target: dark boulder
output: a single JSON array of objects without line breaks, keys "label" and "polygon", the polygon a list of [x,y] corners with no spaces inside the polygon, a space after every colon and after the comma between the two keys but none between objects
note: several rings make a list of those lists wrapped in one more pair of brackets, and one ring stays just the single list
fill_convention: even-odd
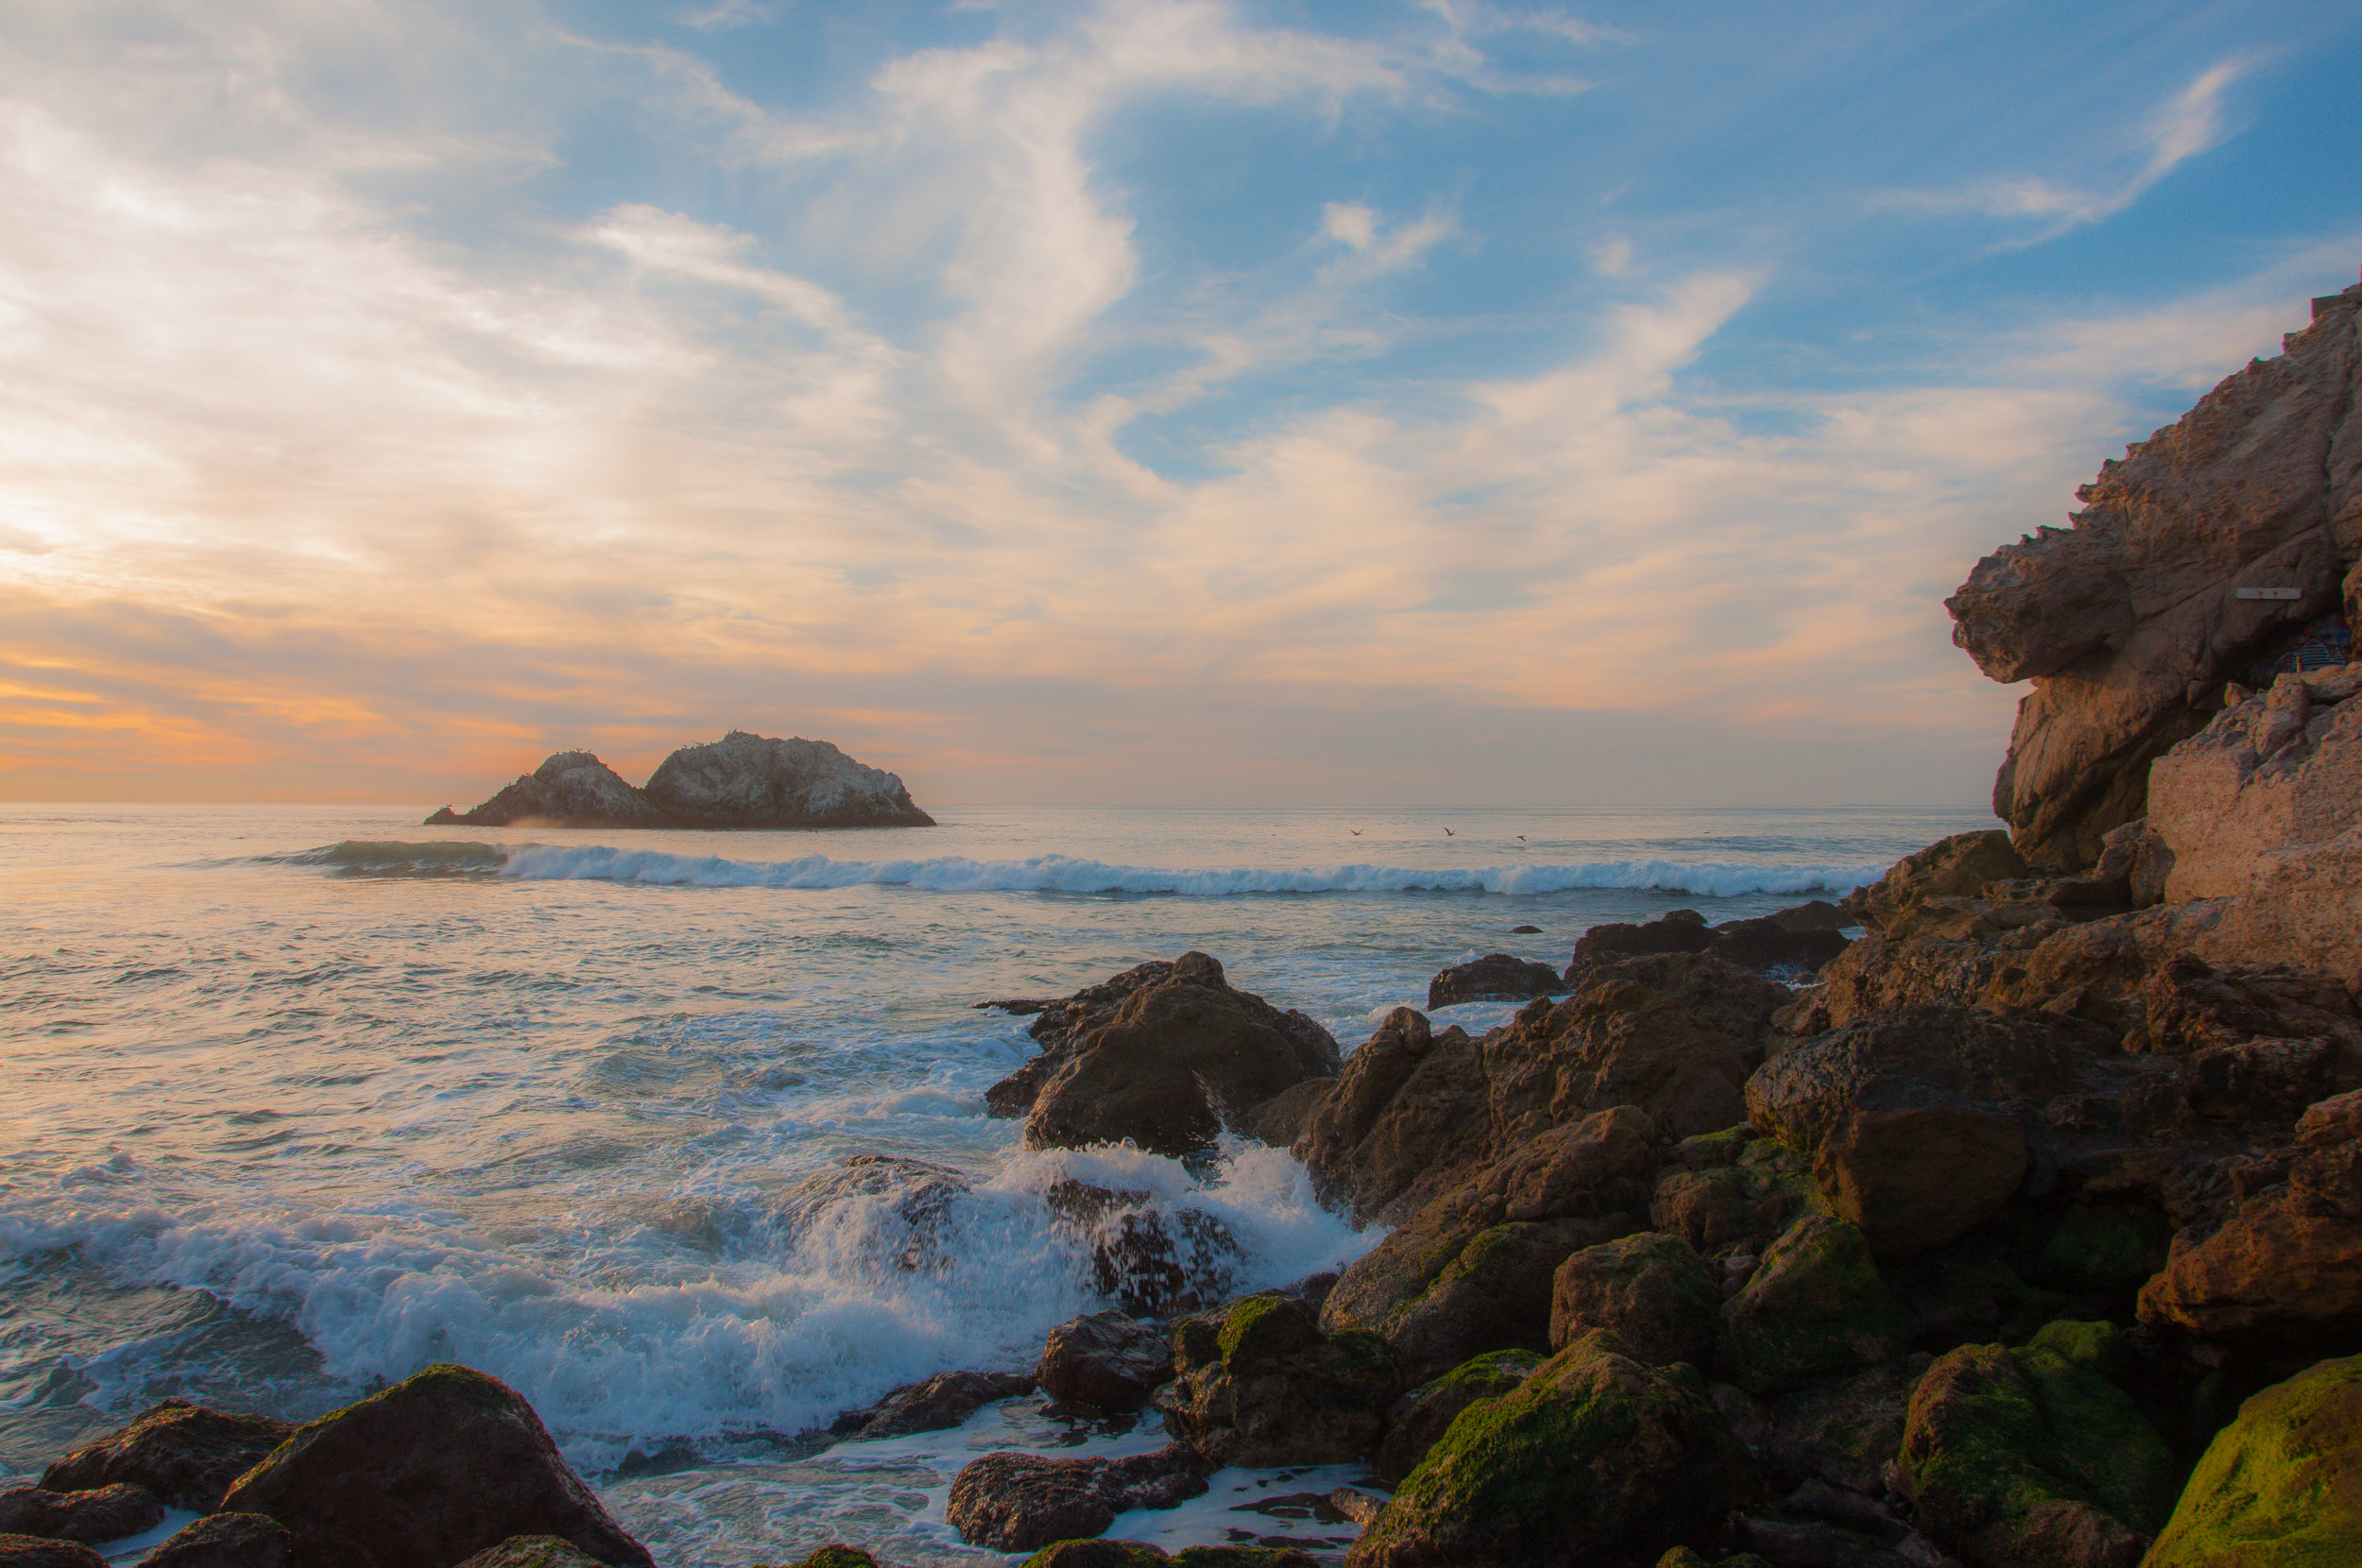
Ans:
[{"label": "dark boulder", "polygon": [[1057,1542],[1028,1558],[1021,1568],[1316,1568],[1316,1559],[1297,1548],[1227,1544],[1189,1546],[1170,1555],[1151,1543],[1115,1540],[1080,1540]]},{"label": "dark boulder", "polygon": [[1184,1446],[1172,1444],[1153,1453],[1118,1459],[1053,1457],[1013,1451],[989,1453],[963,1467],[950,1487],[946,1516],[963,1541],[1003,1552],[1032,1551],[1056,1542],[1099,1535],[1119,1514],[1137,1508],[1167,1508],[1205,1492],[1209,1467]]},{"label": "dark boulder", "polygon": [[1215,1215],[1190,1206],[1162,1207],[1148,1191],[1106,1188],[1072,1180],[1060,1180],[1045,1192],[1045,1202],[1089,1250],[1091,1276],[1098,1290],[1134,1316],[1162,1316],[1193,1310],[1229,1295],[1245,1258],[1244,1248]]},{"label": "dark boulder", "polygon": [[1125,1313],[1110,1311],[1081,1316],[1050,1330],[1035,1376],[1043,1389],[1064,1406],[1117,1413],[1141,1408],[1154,1391],[1172,1376],[1169,1330],[1159,1324],[1141,1321]]},{"label": "dark boulder", "polygon": [[834,1429],[853,1440],[878,1440],[959,1426],[984,1405],[1028,1393],[1036,1387],[1034,1379],[1025,1375],[955,1371],[939,1373],[898,1390],[873,1406],[840,1417]]},{"label": "dark boulder", "polygon": [[1495,953],[1446,968],[1430,980],[1427,1003],[1429,1010],[1477,1000],[1520,1000],[1561,994],[1566,988],[1558,971],[1547,964],[1520,959],[1506,953]]},{"label": "dark boulder", "polygon": [[1105,1022],[1052,1048],[1058,1061],[1029,1065],[1028,1076],[1037,1083],[1026,1120],[1025,1140],[1030,1148],[1079,1147],[1128,1141],[1148,1151],[1177,1155],[1211,1147],[1226,1124],[1305,1080],[1336,1076],[1341,1066],[1336,1044],[1317,1023],[1228,986],[1219,962],[1194,951],[1172,963],[1165,974],[1134,987]]},{"label": "dark boulder", "polygon": [[1488,1086],[1482,1049],[1457,1025],[1434,1032],[1424,1014],[1396,1008],[1345,1064],[1335,1087],[1314,1111],[1292,1150],[1309,1167],[1322,1200],[1344,1209],[1357,1224],[1376,1220],[1399,1221],[1470,1172],[1491,1141]]},{"label": "dark boulder", "polygon": [[1349,1330],[1325,1335],[1312,1309],[1295,1297],[1267,1291],[1232,1304],[1217,1321],[1183,1320],[1172,1336],[1174,1378],[1154,1396],[1171,1435],[1213,1464],[1278,1465],[1349,1462],[1377,1449],[1388,1409],[1401,1393],[1402,1379],[1384,1344],[1372,1335]]},{"label": "dark boulder", "polygon": [[1806,1214],[1768,1249],[1744,1287],[1720,1308],[1718,1335],[1720,1365],[1735,1384],[1756,1393],[1891,1361],[1904,1354],[1912,1326],[1908,1315],[1879,1275],[1865,1238],[1856,1226],[1817,1214]]},{"label": "dark boulder", "polygon": [[1525,1349],[1486,1353],[1403,1395],[1389,1414],[1383,1444],[1370,1461],[1374,1474],[1393,1486],[1413,1470],[1462,1412],[1479,1401],[1498,1398],[1514,1391],[1545,1362],[1545,1355]]},{"label": "dark boulder", "polygon": [[[516,1536],[471,1556],[455,1568],[598,1568],[598,1562],[571,1542],[556,1537],[541,1535]],[[867,1562],[866,1554],[855,1554]]]},{"label": "dark boulder", "polygon": [[43,1537],[94,1543],[114,1541],[152,1528],[165,1518],[164,1506],[145,1487],[116,1482],[95,1490],[60,1491],[38,1488],[20,1488],[0,1493],[0,1533]]},{"label": "dark boulder", "polygon": [[143,1568],[284,1568],[292,1549],[292,1536],[273,1519],[255,1513],[216,1513],[200,1518],[169,1538],[147,1557]]},{"label": "dark boulder", "polygon": [[1347,1568],[1416,1568],[1453,1563],[1535,1564],[1650,1560],[1670,1546],[1709,1544],[1720,1535],[1729,1509],[1754,1500],[1759,1485],[1754,1461],[1709,1399],[1703,1382],[1688,1368],[1652,1369],[1625,1355],[1610,1335],[1594,1332],[1567,1346],[1512,1391],[1466,1408],[1396,1491],[1393,1501],[1346,1555]]},{"label": "dark boulder", "polygon": [[971,1189],[967,1177],[949,1167],[897,1155],[864,1153],[847,1156],[799,1180],[777,1205],[777,1221],[790,1242],[800,1242],[824,1227],[850,1221],[866,1229],[873,1252],[903,1270],[933,1272],[949,1266],[953,1256],[950,1230],[954,1207]]},{"label": "dark boulder", "polygon": [[1564,978],[1569,988],[1581,983],[1591,969],[1628,958],[1665,953],[1696,953],[1707,950],[1715,938],[1702,916],[1693,911],[1680,910],[1647,924],[1607,923],[1592,927],[1578,939]]},{"label": "dark boulder", "polygon": [[505,1384],[468,1368],[443,1363],[304,1427],[232,1486],[222,1501],[223,1511],[265,1513],[290,1530],[299,1562],[340,1562],[358,1568],[448,1568],[477,1552],[518,1535],[556,1535],[614,1568],[654,1568],[647,1551],[625,1533],[567,1464],[529,1405]]},{"label": "dark boulder", "polygon": [[1720,1303],[1719,1282],[1694,1250],[1680,1237],[1652,1231],[1574,1252],[1559,1266],[1553,1277],[1549,1335],[1553,1348],[1561,1348],[1595,1329],[1611,1331],[1634,1357],[1652,1367],[1684,1363],[1702,1369],[1710,1365]]},{"label": "dark boulder", "polygon": [[1730,921],[1714,928],[1714,939],[1703,951],[1711,956],[1751,970],[1811,974],[1844,951],[1849,942],[1837,930],[1825,928],[1795,929],[1778,923],[1774,917]]},{"label": "dark boulder", "polygon": [[0,1568],[107,1568],[107,1560],[84,1543],[51,1538],[0,1533]]},{"label": "dark boulder", "polygon": [[206,1513],[217,1508],[229,1485],[294,1433],[294,1424],[263,1416],[228,1414],[170,1398],[147,1409],[127,1426],[77,1449],[46,1468],[40,1481],[43,1489],[60,1492],[91,1490],[122,1482],[144,1487],[169,1506]]}]

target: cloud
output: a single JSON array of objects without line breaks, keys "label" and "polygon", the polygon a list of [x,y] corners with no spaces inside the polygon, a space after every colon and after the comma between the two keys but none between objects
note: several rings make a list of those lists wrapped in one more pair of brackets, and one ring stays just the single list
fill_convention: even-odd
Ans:
[{"label": "cloud", "polygon": [[2235,58],[2214,64],[2151,116],[2143,128],[2144,158],[2138,168],[2113,185],[2097,188],[2060,185],[2039,177],[2001,179],[1946,192],[1897,193],[1886,198],[1891,205],[1937,211],[1969,211],[1995,217],[2045,220],[2036,234],[2011,242],[2019,246],[2036,244],[2123,212],[2184,162],[2216,147],[2225,137],[2221,98],[2228,87],[2253,67],[2251,60]]}]

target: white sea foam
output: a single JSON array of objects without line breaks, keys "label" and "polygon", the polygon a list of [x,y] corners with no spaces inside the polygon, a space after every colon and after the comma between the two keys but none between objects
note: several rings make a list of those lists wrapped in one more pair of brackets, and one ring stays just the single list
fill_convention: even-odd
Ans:
[{"label": "white sea foam", "polygon": [[1652,860],[1427,869],[1363,863],[1286,869],[1253,867],[1176,868],[1119,864],[1053,854],[1016,860],[984,861],[962,857],[895,860],[835,860],[821,854],[768,862],[612,847],[526,844],[506,850],[500,871],[507,877],[536,880],[591,880],[729,888],[836,889],[864,885],[899,886],[937,893],[1022,892],[1154,895],[1209,897],[1237,895],[1452,892],[1534,895],[1590,889],[1652,890],[1703,896],[1843,894],[1878,878],[1883,865],[1777,864]]}]

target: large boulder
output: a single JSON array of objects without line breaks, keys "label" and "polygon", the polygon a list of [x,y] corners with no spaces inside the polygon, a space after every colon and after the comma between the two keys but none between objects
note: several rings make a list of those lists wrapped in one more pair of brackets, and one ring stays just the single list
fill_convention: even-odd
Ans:
[{"label": "large boulder", "polygon": [[426,819],[428,825],[509,826],[521,824],[603,828],[787,828],[933,826],[933,819],[915,806],[899,776],[857,762],[830,743],[799,739],[775,740],[735,730],[717,742],[683,747],[665,758],[644,788],[635,789],[590,752],[561,752],[465,813],[444,807]]},{"label": "large boulder", "polygon": [[2028,1166],[2028,1143],[2024,1130],[2007,1117],[1972,1105],[1905,1105],[1865,1107],[1848,1114],[1817,1152],[1815,1169],[1833,1214],[1860,1227],[1874,1253],[1891,1256],[1922,1253],[1954,1240],[1996,1215],[2024,1181]]},{"label": "large boulder", "polygon": [[964,1542],[1005,1552],[1030,1552],[1056,1542],[1099,1535],[1120,1514],[1138,1508],[1166,1508],[1206,1492],[1208,1465],[1187,1448],[1174,1443],[1155,1452],[1119,1458],[1054,1457],[1016,1451],[993,1452],[968,1463],[955,1476],[947,1500],[946,1517]]},{"label": "large boulder", "polygon": [[1718,1326],[1720,1365],[1735,1384],[1757,1393],[1892,1360],[1906,1350],[1911,1324],[1908,1314],[1880,1276],[1866,1239],[1857,1226],[1817,1214],[1806,1214],[1767,1250],[1743,1287],[1721,1307]]},{"label": "large boulder", "polygon": [[[2278,640],[2326,615],[2356,616],[2354,564],[2362,555],[2362,353],[2355,328],[2362,286],[2316,302],[2312,325],[2289,336],[2282,357],[2252,363],[2217,386],[2182,419],[2105,465],[2068,530],[2046,528],[1983,559],[1948,604],[1959,642],[1995,681],[2032,680],[1995,785],[1994,807],[2027,857],[2082,867],[2098,857],[2106,831],[2144,815],[2149,763],[2208,723],[2222,685],[2274,651]],[[2293,597],[2241,595],[2277,588]]]},{"label": "large boulder", "polygon": [[1078,1147],[1128,1140],[1150,1151],[1177,1155],[1210,1147],[1227,1123],[1305,1080],[1337,1076],[1341,1065],[1335,1043],[1317,1023],[1229,986],[1218,961],[1193,951],[1152,973],[1129,972],[1121,1000],[1112,1007],[1045,1012],[1035,1031],[1053,1040],[1043,1055],[988,1096],[988,1104],[1008,1114],[1026,1107],[1025,1143],[1032,1148]]},{"label": "large boulder", "polygon": [[1136,1319],[1124,1312],[1109,1311],[1078,1317],[1050,1330],[1035,1375],[1041,1388],[1063,1405],[1112,1413],[1140,1409],[1155,1390],[1172,1376],[1169,1331],[1161,1325]]},{"label": "large boulder", "polygon": [[[2051,1323],[2021,1351],[1995,1345],[1965,1345],[1938,1359],[1921,1379],[1912,1397],[1895,1466],[1925,1527],[1986,1568],[2065,1561],[2081,1568],[2138,1560],[2141,1541],[2162,1525],[2171,1502],[2175,1469],[2170,1452],[2130,1398],[2107,1375],[2125,1355],[2118,1332],[2107,1323]],[[2062,1558],[2059,1548],[2080,1542],[2081,1558]]]},{"label": "large boulder", "polygon": [[1503,1350],[1483,1354],[1404,1394],[1389,1413],[1383,1442],[1370,1461],[1373,1474],[1392,1486],[1414,1470],[1461,1412],[1477,1402],[1499,1397],[1515,1390],[1547,1360],[1542,1353],[1528,1350]]},{"label": "large boulder", "polygon": [[1549,1332],[1550,1345],[1559,1349],[1595,1329],[1611,1331],[1635,1357],[1652,1367],[1679,1363],[1706,1368],[1715,1340],[1720,1297],[1718,1282],[1687,1241],[1662,1233],[1646,1232],[1570,1253],[1553,1274]]},{"label": "large boulder", "polygon": [[[597,1568],[597,1561],[565,1540],[549,1536],[516,1536],[475,1554],[454,1568]],[[821,1559],[818,1568],[855,1568],[855,1561],[869,1568],[877,1566],[866,1555],[841,1548],[825,1548],[812,1557]]]},{"label": "large boulder", "polygon": [[624,1531],[566,1463],[529,1404],[503,1383],[465,1367],[443,1363],[301,1428],[228,1490],[221,1510],[267,1514],[290,1531],[299,1562],[349,1562],[356,1568],[445,1568],[515,1535],[555,1535],[615,1568],[654,1568],[648,1552]]},{"label": "large boulder", "polygon": [[87,1491],[123,1482],[144,1487],[171,1507],[201,1512],[214,1511],[231,1482],[295,1433],[294,1424],[267,1417],[219,1412],[179,1399],[167,1399],[143,1412],[127,1426],[77,1449],[46,1468],[40,1480],[43,1489],[55,1491]]},{"label": "large boulder", "polygon": [[1605,923],[1589,928],[1577,941],[1565,978],[1567,986],[1579,985],[1593,969],[1629,958],[1653,954],[1703,952],[1715,940],[1703,915],[1692,910],[1678,910],[1646,924]]},{"label": "large boulder", "polygon": [[1296,1298],[1269,1291],[1235,1303],[1216,1321],[1184,1319],[1173,1335],[1174,1379],[1155,1395],[1170,1435],[1213,1463],[1257,1465],[1345,1463],[1377,1449],[1387,1412],[1402,1391],[1402,1380],[1384,1344],[1370,1334],[1350,1330],[1324,1334],[1310,1307]]},{"label": "large boulder", "polygon": [[107,1560],[86,1544],[54,1538],[0,1533],[0,1568],[107,1568]]},{"label": "large boulder", "polygon": [[164,1507],[150,1491],[129,1483],[116,1483],[90,1491],[58,1491],[37,1488],[20,1488],[0,1492],[0,1533],[36,1536],[94,1543],[114,1541],[147,1530],[164,1520]]},{"label": "large boulder", "polygon": [[1398,1007],[1344,1064],[1336,1085],[1313,1113],[1292,1150],[1307,1165],[1323,1200],[1344,1210],[1356,1223],[1400,1221],[1465,1176],[1493,1142],[1484,1050],[1458,1025],[1435,1032],[1424,1014]]},{"label": "large boulder", "polygon": [[876,1405],[839,1419],[834,1428],[852,1440],[879,1440],[957,1427],[985,1405],[1029,1393],[1035,1386],[1034,1378],[1020,1374],[954,1371],[937,1373],[893,1392]]},{"label": "large boulder", "polygon": [[650,777],[643,793],[656,809],[676,825],[710,828],[933,826],[933,820],[915,805],[899,775],[861,764],[830,743],[796,738],[778,740],[734,730],[717,742],[683,747],[668,756]]},{"label": "large boulder", "polygon": [[265,1515],[249,1513],[214,1513],[197,1520],[166,1540],[146,1558],[143,1568],[283,1568],[292,1554],[292,1536],[276,1521]]},{"label": "large boulder", "polygon": [[1494,953],[1445,968],[1429,981],[1427,1005],[1429,1010],[1477,1000],[1519,1000],[1560,994],[1566,988],[1558,971],[1547,964],[1520,959],[1506,953]]},{"label": "large boulder", "polygon": [[1702,1380],[1688,1367],[1652,1368],[1634,1358],[1606,1333],[1594,1331],[1566,1347],[1511,1392],[1468,1406],[1396,1490],[1393,1500],[1346,1555],[1347,1568],[1442,1568],[1447,1564],[1539,1565],[1651,1559],[1673,1545],[1711,1545],[1731,1508],[1754,1500],[1759,1484],[1753,1459],[1716,1408]]},{"label": "large boulder", "polygon": [[2325,1361],[2249,1399],[2208,1446],[2145,1561],[2145,1568],[2278,1568],[2362,1561],[2362,1355]]}]

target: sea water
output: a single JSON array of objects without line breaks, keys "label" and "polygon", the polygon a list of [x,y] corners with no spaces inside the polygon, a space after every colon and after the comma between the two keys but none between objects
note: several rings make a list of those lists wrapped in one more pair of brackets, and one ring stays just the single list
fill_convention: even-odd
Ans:
[{"label": "sea water", "polygon": [[[305,1419],[440,1359],[476,1366],[517,1387],[623,1520],[667,1564],[741,1568],[851,1538],[902,1563],[1005,1561],[957,1542],[942,1513],[958,1465],[997,1446],[1120,1455],[1161,1443],[1153,1419],[1087,1425],[1051,1419],[1034,1398],[988,1406],[959,1430],[878,1443],[827,1443],[830,1419],[938,1370],[1028,1370],[1049,1326],[1104,1306],[1087,1241],[1041,1201],[1053,1182],[1078,1178],[1213,1216],[1237,1240],[1230,1288],[1278,1287],[1348,1263],[1378,1240],[1322,1209],[1287,1153],[1235,1142],[1191,1167],[1128,1150],[1026,1152],[1016,1123],[984,1116],[982,1091],[1033,1053],[1024,1019],[973,1003],[1066,993],[1147,959],[1212,952],[1237,985],[1319,1018],[1349,1051],[1446,964],[1496,950],[1563,965],[1583,929],[1689,906],[1718,922],[1840,894],[1938,836],[1994,825],[1979,810],[940,810],[934,829],[723,833],[421,828],[425,807],[3,807],[0,824],[0,1477],[23,1474],[165,1395]],[[1301,1540],[1331,1552],[1353,1534],[1315,1501],[1358,1470],[1225,1471],[1197,1504],[1120,1521],[1120,1531],[1161,1542]],[[830,1178],[857,1153],[923,1162],[938,1197],[916,1233],[906,1196]],[[1437,1015],[1481,1031],[1515,1009],[1482,1002]]]}]

